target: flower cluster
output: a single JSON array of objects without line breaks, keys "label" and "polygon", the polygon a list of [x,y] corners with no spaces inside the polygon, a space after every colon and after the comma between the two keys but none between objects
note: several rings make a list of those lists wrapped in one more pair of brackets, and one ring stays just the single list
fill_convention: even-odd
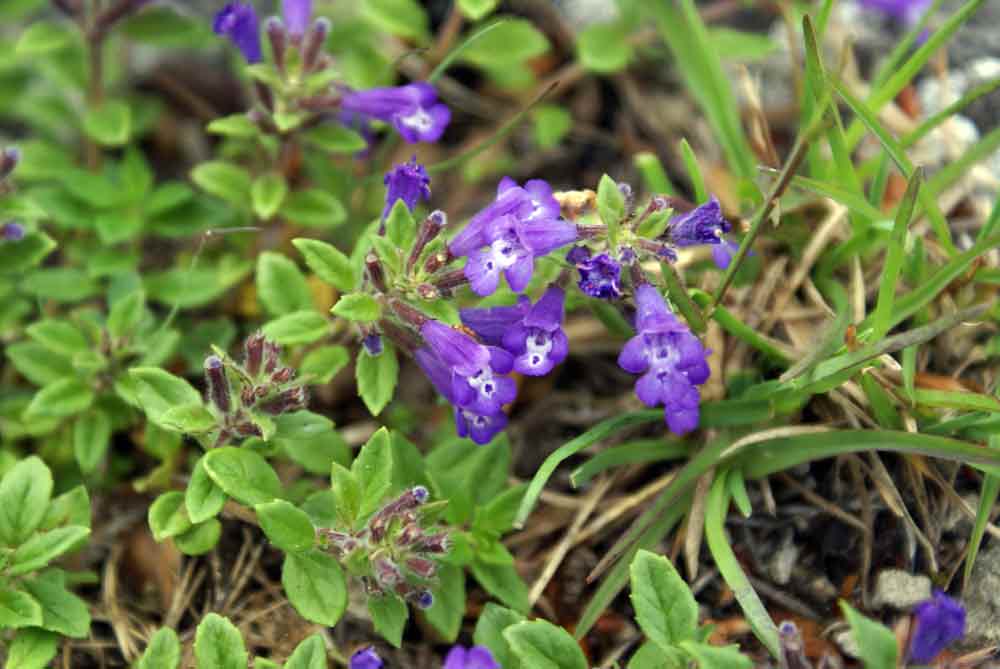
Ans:
[{"label": "flower cluster", "polygon": [[[499,664],[486,646],[475,646],[468,648],[460,645],[456,645],[451,648],[445,659],[442,669],[501,669]],[[353,653],[349,661],[348,669],[381,669],[384,665],[382,660],[371,646],[367,646]]]},{"label": "flower cluster", "polygon": [[[396,87],[385,87],[356,91],[339,84],[330,84],[327,77],[312,81],[306,76],[329,71],[329,59],[322,53],[331,25],[325,18],[312,19],[312,0],[282,0],[282,18],[273,17],[266,22],[266,31],[277,72],[283,79],[283,87],[275,92],[258,81],[256,85],[261,101],[268,112],[274,112],[274,95],[281,95],[287,110],[316,114],[315,118],[332,111],[344,124],[357,128],[366,136],[371,136],[370,122],[377,121],[389,124],[409,143],[438,141],[450,122],[451,110],[438,101],[436,90],[428,82],[418,82]],[[258,65],[263,59],[259,17],[251,3],[236,1],[229,3],[216,14],[213,23],[214,32],[229,39],[249,65]],[[297,55],[296,70],[287,56],[289,47]],[[258,122],[270,129],[274,122],[254,117]]]},{"label": "flower cluster", "polygon": [[214,444],[219,447],[234,438],[262,436],[262,430],[254,419],[255,414],[261,413],[273,416],[305,408],[308,398],[304,386],[294,380],[295,370],[280,363],[280,346],[265,339],[264,335],[258,332],[247,338],[244,344],[244,360],[241,364],[220,355],[209,356],[204,363],[207,395],[219,423],[219,434]]},{"label": "flower cluster", "polygon": [[340,562],[357,567],[352,570],[360,575],[368,593],[374,595],[391,592],[425,609],[434,603],[429,587],[437,573],[438,566],[436,560],[448,552],[449,540],[447,531],[425,527],[421,507],[429,500],[429,491],[421,485],[405,491],[371,516],[361,530],[354,532],[343,532],[323,529],[318,531],[329,550],[336,554]]},{"label": "flower cluster", "polygon": [[919,664],[928,664],[949,644],[962,638],[965,632],[966,618],[965,610],[961,604],[941,591],[936,591],[931,599],[918,604],[913,610],[914,624],[911,634],[909,649],[909,660]]}]

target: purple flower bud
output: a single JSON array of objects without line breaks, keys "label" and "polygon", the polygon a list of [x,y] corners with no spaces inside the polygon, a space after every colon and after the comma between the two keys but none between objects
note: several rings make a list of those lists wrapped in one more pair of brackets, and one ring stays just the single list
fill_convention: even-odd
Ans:
[{"label": "purple flower bud", "polygon": [[383,221],[387,218],[397,200],[402,200],[411,212],[419,202],[429,200],[431,193],[429,185],[430,179],[423,165],[416,162],[414,155],[409,162],[398,164],[384,176],[384,184],[387,188],[385,203],[382,213]]},{"label": "purple flower bud", "polygon": [[241,52],[248,64],[255,64],[261,61],[261,48],[259,32],[259,19],[252,5],[248,3],[238,2],[230,2],[216,14],[213,24],[213,30],[216,34],[226,36]]},{"label": "purple flower bud", "polygon": [[265,30],[270,42],[275,65],[279,71],[284,71],[285,65],[285,52],[287,45],[287,34],[285,26],[277,17],[270,17],[265,22]]},{"label": "purple flower bud", "polygon": [[410,273],[428,244],[437,237],[447,224],[447,216],[444,211],[436,210],[429,214],[421,224],[416,238],[407,261],[406,272]]},{"label": "purple flower bud", "polygon": [[939,590],[934,592],[932,598],[918,604],[914,609],[915,624],[911,633],[909,655],[911,661],[918,664],[928,664],[949,644],[961,638],[965,633],[966,613],[961,603]]},{"label": "purple flower bud", "polygon": [[425,503],[428,499],[430,494],[427,488],[423,486],[415,486],[409,491],[412,495],[414,500],[419,504]]},{"label": "purple flower bud", "polygon": [[300,38],[307,31],[312,15],[312,0],[282,0],[283,19],[289,34],[294,38]]},{"label": "purple flower bud", "polygon": [[280,384],[288,383],[294,376],[294,369],[287,367],[282,367],[273,373],[270,378],[273,383]]},{"label": "purple flower bud", "polygon": [[448,552],[449,546],[449,534],[442,532],[431,535],[425,535],[420,539],[418,549],[423,552],[435,554],[443,554]]},{"label": "purple flower bud", "polygon": [[403,576],[401,571],[398,566],[393,561],[386,557],[377,557],[372,562],[374,577],[381,589],[386,590],[393,590],[395,586],[403,581]]},{"label": "purple flower bud", "polygon": [[281,349],[279,345],[273,342],[264,340],[264,371],[268,374],[272,374],[277,370],[280,363],[280,355]]},{"label": "purple flower bud", "polygon": [[708,353],[697,338],[670,311],[658,289],[645,282],[636,289],[636,323],[637,335],[627,342],[618,358],[619,366],[631,374],[643,374],[636,384],[636,394],[649,408],[663,403],[666,423],[674,434],[682,435],[695,429],[698,425],[700,397],[697,387],[708,379],[710,371],[706,360]]},{"label": "purple flower bud", "polygon": [[266,401],[259,405],[259,409],[265,413],[272,415],[278,415],[304,408],[307,402],[306,390],[302,387],[295,387],[283,391],[273,398]]},{"label": "purple flower bud", "polygon": [[372,647],[368,646],[357,651],[351,655],[349,662],[348,669],[381,669],[383,662]]},{"label": "purple flower bud", "polygon": [[805,654],[803,640],[797,627],[792,621],[783,621],[778,628],[781,650],[782,666],[788,669],[811,669],[812,666]]},{"label": "purple flower bud", "polygon": [[2,236],[3,240],[15,242],[24,238],[25,234],[25,228],[18,222],[11,221],[3,224],[2,229]]},{"label": "purple flower bud", "polygon": [[21,157],[21,151],[16,147],[9,147],[0,152],[0,180],[6,179],[14,170],[20,161]]},{"label": "purple flower bud", "polygon": [[705,244],[720,244],[725,233],[729,232],[731,225],[722,217],[721,206],[718,200],[713,195],[708,202],[670,221],[667,234],[671,243],[676,246],[682,247]]},{"label": "purple flower bud", "polygon": [[637,260],[637,256],[634,250],[630,247],[625,247],[620,250],[619,259],[620,263],[625,265],[629,265],[633,264]]},{"label": "purple flower bud", "polygon": [[418,558],[414,557],[407,560],[405,564],[408,569],[422,579],[432,579],[436,573],[438,568],[436,563],[430,560],[423,558]]},{"label": "purple flower bud", "polygon": [[590,257],[589,251],[583,247],[578,247],[571,252],[572,259],[568,254],[567,259],[575,264],[579,273],[579,280],[578,285],[581,291],[588,296],[603,299],[614,299],[621,296],[620,282],[621,278],[621,264],[605,253]]},{"label": "purple flower bud", "polygon": [[403,86],[378,88],[346,93],[342,99],[341,108],[348,116],[375,119],[392,124],[407,143],[426,142],[435,142],[440,138],[451,119],[451,112],[447,106],[439,102],[434,87],[426,82],[418,82]]},{"label": "purple flower bud", "polygon": [[231,403],[230,390],[223,363],[218,357],[213,355],[205,359],[204,366],[208,389],[211,400],[216,407],[221,413],[226,414],[231,410]]},{"label": "purple flower bud", "polygon": [[371,333],[365,336],[362,343],[368,355],[374,357],[380,356],[384,349],[381,336],[377,333]]},{"label": "purple flower bud", "polygon": [[859,0],[859,4],[866,9],[876,11],[907,25],[913,25],[917,23],[922,15],[932,3],[932,0]]},{"label": "purple flower bud", "polygon": [[431,592],[427,590],[423,590],[417,596],[416,603],[418,607],[425,610],[430,608],[434,602],[434,598]]},{"label": "purple flower bud", "polygon": [[263,359],[263,355],[265,340],[264,335],[260,332],[256,332],[248,337],[245,341],[244,346],[245,358],[244,363],[245,369],[251,377],[255,377],[259,374]]},{"label": "purple flower bud", "polygon": [[302,62],[304,70],[307,72],[314,70],[320,63],[320,57],[323,51],[331,26],[329,20],[324,17],[322,17],[313,22],[312,27],[308,32],[303,42],[302,55]]},{"label": "purple flower bud", "polygon": [[460,645],[456,645],[451,649],[446,657],[442,669],[501,669],[500,665],[485,646],[475,646],[468,649]]}]

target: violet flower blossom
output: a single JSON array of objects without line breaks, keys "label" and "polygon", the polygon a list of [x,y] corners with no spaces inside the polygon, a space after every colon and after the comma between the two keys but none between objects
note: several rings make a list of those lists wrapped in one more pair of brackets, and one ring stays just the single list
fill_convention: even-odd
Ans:
[{"label": "violet flower blossom", "polygon": [[369,646],[359,650],[352,654],[349,660],[348,669],[380,669],[383,665],[383,661],[375,651],[373,647]]},{"label": "violet flower blossom", "polygon": [[665,234],[671,245],[678,247],[684,247],[698,245],[712,245],[712,255],[714,263],[721,269],[727,269],[739,245],[724,236],[731,231],[732,226],[722,215],[721,206],[717,198],[712,196],[709,201],[684,214],[673,218],[670,222]]},{"label": "violet flower blossom", "polygon": [[603,299],[614,299],[621,296],[620,284],[621,272],[621,264],[605,252],[593,257],[586,247],[579,246],[572,249],[567,256],[567,261],[575,265],[579,273],[578,286],[583,293],[591,297]]},{"label": "violet flower blossom", "polygon": [[565,293],[559,286],[551,285],[533,306],[527,296],[519,296],[518,305],[459,310],[462,323],[475,332],[486,344],[501,347],[514,356],[514,371],[531,376],[544,376],[565,359],[568,353],[568,340],[562,328]]},{"label": "violet flower blossom", "polygon": [[282,11],[285,25],[289,35],[295,38],[300,38],[304,35],[308,28],[312,17],[312,0],[282,0]]},{"label": "violet flower blossom", "polygon": [[474,292],[481,296],[491,295],[498,288],[501,273],[505,276],[511,289],[519,293],[526,288],[533,274],[534,259],[574,241],[577,237],[576,225],[560,218],[560,205],[553,196],[551,187],[543,180],[530,180],[522,188],[512,179],[506,177],[500,181],[496,200],[474,216],[467,225],[449,244],[450,253],[457,257],[468,256],[464,272]]},{"label": "violet flower blossom", "polygon": [[213,23],[213,30],[216,34],[226,36],[241,52],[248,64],[257,64],[262,60],[259,30],[259,20],[253,6],[249,3],[237,2],[231,2],[226,5],[215,16]]},{"label": "violet flower blossom", "polygon": [[25,235],[25,230],[24,226],[17,222],[13,221],[9,221],[0,226],[0,238],[5,241],[17,242],[23,239]]},{"label": "violet flower blossom", "polygon": [[516,382],[506,375],[514,367],[514,357],[502,348],[482,345],[463,332],[433,319],[421,325],[421,333],[427,345],[417,350],[414,354],[416,360],[437,390],[455,407],[456,428],[459,435],[469,437],[478,444],[488,443],[494,435],[506,426],[507,418],[501,407],[513,401],[517,393]]},{"label": "violet flower blossom", "polygon": [[402,200],[411,212],[419,201],[428,201],[431,194],[430,185],[430,179],[423,165],[417,163],[414,155],[408,162],[397,165],[384,176],[384,183],[387,188],[384,208],[382,212],[382,221],[387,218],[397,200]]},{"label": "violet flower blossom", "polygon": [[911,634],[909,656],[911,661],[920,664],[930,663],[946,646],[962,637],[965,631],[966,614],[962,604],[939,590],[934,592],[933,597],[916,605],[914,609],[915,625]]},{"label": "violet flower blossom", "polygon": [[349,121],[355,119],[375,119],[391,124],[408,143],[435,142],[440,138],[450,121],[451,113],[446,105],[439,102],[434,87],[425,81],[402,86],[374,88],[362,91],[351,91],[344,94],[341,101],[342,118]]},{"label": "violet flower blossom", "polygon": [[859,4],[866,9],[879,12],[907,26],[915,25],[926,10],[932,4],[932,0],[859,0]]},{"label": "violet flower blossom", "polygon": [[672,433],[679,435],[687,434],[698,426],[700,394],[696,386],[703,384],[711,374],[706,359],[708,353],[701,343],[669,309],[659,291],[650,284],[642,284],[636,290],[636,323],[637,335],[628,341],[619,355],[618,363],[621,368],[633,374],[642,374],[635,387],[638,398],[649,407],[664,404],[665,421]]},{"label": "violet flower blossom", "polygon": [[446,656],[442,669],[502,669],[486,646],[474,646],[470,648],[466,648],[460,645],[455,645]]}]

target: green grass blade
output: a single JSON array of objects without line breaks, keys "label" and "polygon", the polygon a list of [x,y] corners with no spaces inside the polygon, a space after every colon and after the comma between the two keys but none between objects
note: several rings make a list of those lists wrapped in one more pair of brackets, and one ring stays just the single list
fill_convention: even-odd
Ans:
[{"label": "green grass blade", "polygon": [[634,155],[633,162],[640,174],[644,185],[647,191],[652,194],[677,195],[677,189],[671,182],[659,158],[651,152],[641,152]]},{"label": "green grass blade", "polygon": [[718,139],[731,170],[738,176],[748,179],[753,177],[755,169],[754,155],[744,133],[736,100],[720,60],[693,0],[673,0],[649,4],[655,13],[660,32],[675,61],[687,87],[703,110]]},{"label": "green grass blade", "polygon": [[697,333],[702,334],[707,330],[707,324],[701,310],[692,299],[684,285],[676,269],[672,264],[665,262],[660,262],[661,275],[667,288],[670,299],[684,317],[691,329]]},{"label": "green grass blade", "polygon": [[708,200],[709,195],[696,155],[685,138],[680,139],[680,150],[685,169],[688,174],[697,203],[701,204]]},{"label": "green grass blade", "polygon": [[935,390],[925,389],[915,389],[913,396],[914,402],[919,405],[932,408],[940,408],[955,409],[967,411],[977,411],[1000,412],[1000,401],[990,395],[972,392]]},{"label": "green grass blade", "polygon": [[981,84],[970,90],[957,101],[923,121],[916,129],[904,137],[900,143],[903,148],[908,148],[912,146],[948,119],[955,115],[960,113],[967,107],[979,99],[1000,87],[1000,77]]},{"label": "green grass blade", "polygon": [[[1000,475],[987,473],[984,477],[981,490],[979,503],[972,532],[970,538],[963,573],[963,590],[968,587],[974,566],[989,518],[1000,493]],[[990,448],[997,449],[1000,445],[1000,440],[995,436],[990,438]]]},{"label": "green grass blade", "polygon": [[656,438],[632,441],[601,451],[571,473],[570,480],[573,487],[583,486],[600,473],[609,469],[620,466],[678,459],[687,455],[691,449],[682,441]]},{"label": "green grass blade", "polygon": [[872,317],[872,340],[877,340],[883,337],[889,330],[896,289],[904,258],[906,234],[913,212],[918,192],[922,183],[923,171],[918,168],[910,179],[906,191],[898,209],[892,233],[889,242],[878,293],[876,307]]},{"label": "green grass blade", "polygon": [[886,219],[887,215],[873,205],[863,196],[849,191],[836,185],[803,176],[794,176],[791,181],[792,186],[809,191],[817,195],[831,199],[845,206],[853,213],[874,221]]},{"label": "green grass blade", "polygon": [[727,473],[723,472],[715,478],[710,489],[706,505],[704,527],[706,542],[721,575],[732,591],[755,635],[774,657],[780,657],[780,645],[778,631],[762,602],[750,583],[727,539],[724,526],[730,499],[726,482]]},{"label": "green grass blade", "polygon": [[515,520],[515,527],[521,528],[533,509],[545,485],[556,469],[563,461],[587,447],[621,430],[634,425],[663,420],[662,410],[647,410],[626,414],[605,420],[560,447],[546,458],[531,481],[524,495]]},{"label": "green grass blade", "polygon": [[507,22],[505,18],[500,18],[485,25],[470,35],[447,54],[427,77],[427,82],[434,83],[440,79],[451,64],[466,50],[477,41],[493,30]]}]

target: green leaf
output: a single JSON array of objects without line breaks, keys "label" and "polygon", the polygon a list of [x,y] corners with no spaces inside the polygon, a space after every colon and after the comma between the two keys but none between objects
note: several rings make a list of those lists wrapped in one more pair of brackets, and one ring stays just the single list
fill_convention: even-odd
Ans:
[{"label": "green leaf", "polygon": [[40,626],[43,620],[42,607],[33,597],[24,592],[0,586],[0,628],[18,628]]},{"label": "green leaf", "polygon": [[563,629],[543,620],[517,623],[507,628],[503,634],[515,656],[520,660],[523,666],[533,669],[587,669],[588,664],[584,655],[577,643],[570,634]]},{"label": "green leaf", "polygon": [[644,642],[628,662],[627,669],[687,669],[689,662],[684,653],[675,648],[667,650],[652,642]]},{"label": "green leaf", "polygon": [[68,524],[81,526],[89,528],[91,524],[90,511],[90,500],[85,486],[79,485],[53,499],[47,509],[39,529],[48,530]]},{"label": "green leaf", "polygon": [[424,612],[427,620],[441,635],[445,641],[452,643],[457,639],[465,612],[466,606],[465,573],[461,568],[446,564],[442,564],[437,575],[437,584],[433,589],[434,600],[432,606]]},{"label": "green leaf", "polygon": [[326,474],[330,472],[331,464],[335,462],[346,463],[350,461],[350,449],[339,434],[335,432],[333,422],[323,416],[304,410],[281,415],[275,418],[276,430],[272,442],[293,460],[311,472],[317,474]]},{"label": "green leaf", "polygon": [[185,532],[174,537],[174,541],[178,549],[183,553],[190,556],[196,556],[205,554],[212,550],[218,543],[221,533],[221,524],[217,518],[211,518],[206,521],[195,525]]},{"label": "green leaf", "polygon": [[47,55],[68,48],[74,41],[72,33],[65,27],[57,23],[44,21],[36,21],[30,24],[18,40],[13,52],[22,59],[34,58]]},{"label": "green leaf", "polygon": [[576,43],[579,62],[586,68],[592,71],[602,73],[610,73],[619,71],[627,67],[632,57],[633,50],[628,38],[628,32],[623,24],[617,23],[594,23],[578,33]]},{"label": "green leaf", "polygon": [[38,528],[45,516],[51,497],[53,486],[53,480],[51,472],[41,459],[36,456],[30,456],[13,466],[0,481],[0,541],[7,545],[20,545]]},{"label": "green leaf", "polygon": [[257,177],[252,186],[251,194],[254,211],[261,220],[269,220],[278,212],[288,192],[288,186],[285,180],[280,174],[271,172]]},{"label": "green leaf", "polygon": [[217,421],[215,417],[206,407],[199,403],[172,407],[166,410],[159,418],[157,422],[164,429],[185,434],[202,434],[217,428]]},{"label": "green leaf", "polygon": [[77,414],[89,408],[94,399],[94,390],[75,378],[64,378],[48,385],[37,392],[23,414],[27,420],[43,417],[61,418]]},{"label": "green leaf", "polygon": [[250,201],[251,181],[251,176],[245,169],[234,164],[223,161],[209,161],[196,166],[191,172],[191,178],[194,183],[206,192],[217,197],[238,208],[245,209]]},{"label": "green leaf", "polygon": [[70,357],[82,351],[88,351],[91,347],[87,338],[79,328],[64,320],[45,319],[36,322],[27,327],[26,332],[31,339],[53,352],[65,356]]},{"label": "green leaf", "polygon": [[363,293],[351,293],[341,297],[331,310],[334,315],[353,321],[366,322],[372,322],[377,320],[381,317],[382,311],[381,305],[370,295]]},{"label": "green leaf", "polygon": [[210,122],[206,127],[206,131],[210,133],[231,137],[240,137],[244,138],[255,137],[259,134],[259,127],[244,113],[241,113],[216,119]]},{"label": "green leaf", "polygon": [[362,7],[362,15],[381,30],[390,34],[423,42],[427,40],[429,31],[427,14],[416,0],[364,0]]},{"label": "green leaf", "polygon": [[631,600],[636,612],[636,621],[648,637],[662,647],[674,646],[682,641],[696,638],[698,608],[690,589],[667,558],[642,550],[636,555],[631,565]]},{"label": "green leaf", "polygon": [[259,300],[270,315],[279,316],[298,311],[307,311],[313,309],[312,295],[305,277],[294,262],[281,254],[273,252],[264,252],[258,257],[256,282]]},{"label": "green leaf", "polygon": [[222,447],[211,451],[203,459],[205,468],[212,480],[224,490],[229,496],[246,505],[255,505],[272,501],[281,494],[281,483],[275,471],[262,456],[253,451],[232,447]]},{"label": "green leaf", "polygon": [[483,68],[488,68],[521,63],[545,53],[549,50],[549,41],[529,20],[518,18],[506,18],[503,22],[484,34],[474,42],[468,45],[460,55],[458,59]]},{"label": "green leaf", "polygon": [[716,55],[719,59],[742,63],[762,60],[780,48],[779,44],[767,35],[721,27],[708,28],[709,41],[714,45]]},{"label": "green leaf", "polygon": [[330,333],[330,328],[327,319],[316,311],[309,310],[307,311],[298,311],[286,314],[265,324],[262,329],[267,338],[281,345],[289,346],[315,342]]},{"label": "green leaf", "polygon": [[299,134],[305,142],[333,154],[354,154],[365,149],[368,145],[363,136],[353,130],[339,124],[325,124]]},{"label": "green leaf", "polygon": [[135,383],[137,401],[152,422],[158,423],[166,412],[176,406],[201,405],[202,396],[185,380],[157,367],[137,367],[129,370],[129,376]]},{"label": "green leaf", "polygon": [[350,362],[350,355],[346,347],[339,345],[335,346],[325,346],[314,349],[306,354],[299,366],[299,370],[303,379],[309,379],[310,384],[326,385]]},{"label": "green leaf", "polygon": [[309,636],[297,646],[284,665],[284,669],[327,669],[327,652],[323,637],[318,633]]},{"label": "green leaf", "polygon": [[117,338],[132,335],[141,322],[145,312],[145,293],[139,288],[115,301],[110,310],[107,322],[108,332],[112,337]]},{"label": "green leaf", "polygon": [[42,346],[34,342],[19,342],[6,347],[6,354],[15,369],[35,385],[44,386],[74,373],[73,367],[68,359],[60,356],[54,355]]},{"label": "green leaf", "polygon": [[363,347],[358,355],[356,363],[356,377],[358,392],[371,414],[377,416],[393,398],[398,380],[399,367],[395,349],[390,342],[383,339],[383,352],[376,356],[371,356]]},{"label": "green leaf", "polygon": [[721,647],[689,640],[681,642],[680,646],[696,661],[699,669],[750,669],[753,665],[751,659],[740,652],[738,646],[733,645]]},{"label": "green leaf", "polygon": [[331,245],[318,240],[298,238],[292,242],[302,254],[308,267],[321,279],[343,292],[351,291],[357,286],[357,276],[349,258],[338,249]]},{"label": "green leaf", "polygon": [[409,610],[405,602],[399,597],[392,593],[387,593],[380,596],[372,596],[368,598],[368,610],[376,631],[387,641],[396,648],[401,647],[403,633],[409,614]]},{"label": "green leaf", "polygon": [[246,669],[248,665],[248,654],[240,631],[227,619],[215,613],[208,613],[198,626],[194,646],[198,669]]},{"label": "green leaf", "polygon": [[347,603],[347,593],[345,577],[337,560],[328,554],[315,549],[305,553],[291,553],[286,555],[282,571],[282,582],[286,595],[293,606],[303,617],[312,622],[327,626],[334,626],[344,613]]},{"label": "green leaf", "polygon": [[510,609],[499,606],[489,601],[483,609],[477,621],[474,633],[474,643],[488,648],[499,665],[505,669],[520,669],[520,662],[513,653],[503,634],[506,629],[525,620],[524,616]]},{"label": "green leaf", "polygon": [[261,528],[269,540],[280,549],[287,552],[302,552],[308,550],[316,544],[316,532],[307,514],[292,504],[282,500],[275,501],[256,505],[255,508]]},{"label": "green leaf", "polygon": [[355,527],[361,502],[361,490],[359,481],[348,469],[334,461],[331,466],[331,491],[336,501],[335,510],[343,525],[347,527]]},{"label": "green leaf", "polygon": [[499,3],[499,0],[458,0],[458,6],[464,16],[473,21],[479,21],[494,11]]},{"label": "green leaf", "polygon": [[151,637],[146,649],[138,661],[136,669],[177,669],[180,663],[181,655],[181,644],[175,631],[169,628],[161,628]]},{"label": "green leaf", "polygon": [[532,113],[534,124],[534,138],[540,148],[547,149],[557,146],[566,136],[573,127],[573,119],[571,113],[563,107],[553,104],[551,105],[539,105]]},{"label": "green leaf", "polygon": [[66,553],[77,549],[85,542],[90,533],[90,528],[74,525],[70,525],[35,534],[17,548],[12,557],[9,569],[10,575],[19,575],[38,570],[47,565],[53,560]]},{"label": "green leaf", "polygon": [[335,227],[345,222],[347,218],[347,212],[343,204],[333,195],[323,190],[314,188],[306,190],[293,192],[286,198],[281,208],[280,213],[291,222],[302,226],[322,228]]},{"label": "green leaf", "polygon": [[131,133],[132,123],[131,109],[126,102],[115,100],[109,100],[97,107],[91,107],[85,113],[83,119],[83,129],[88,136],[95,141],[105,146],[124,146],[128,141]]},{"label": "green leaf", "polygon": [[597,199],[598,212],[602,221],[608,228],[608,235],[611,245],[616,244],[619,227],[624,215],[624,197],[620,191],[616,182],[606,174],[601,177],[598,188]]},{"label": "green leaf", "polygon": [[[488,563],[482,560],[476,560],[470,566],[473,575],[486,591],[516,611],[527,612],[530,608],[529,594],[527,586],[521,578],[512,561],[507,564]],[[499,542],[495,545],[506,553],[506,549]]]},{"label": "green leaf", "polygon": [[49,236],[42,232],[32,232],[25,235],[20,241],[6,241],[0,247],[0,274],[16,274],[36,266],[43,260],[56,248],[56,244]]},{"label": "green leaf", "polygon": [[87,603],[66,589],[64,575],[57,570],[50,570],[32,579],[25,580],[23,584],[34,599],[42,606],[42,621],[41,625],[44,629],[74,638],[82,639],[88,637],[91,619]]},{"label": "green leaf", "polygon": [[383,426],[372,435],[359,452],[352,465],[351,472],[359,484],[361,498],[358,516],[364,519],[380,507],[385,496],[389,493],[392,481],[392,451],[388,430]]},{"label": "green leaf", "polygon": [[185,492],[184,503],[192,523],[198,524],[216,516],[222,509],[227,498],[225,493],[212,479],[205,466],[205,457],[201,456],[195,465]]},{"label": "green leaf", "polygon": [[[8,648],[8,654],[5,669],[45,669],[56,655],[59,637],[55,634],[38,628],[29,628],[27,629],[19,630]],[[153,668],[140,667],[140,669],[151,669]]]},{"label": "green leaf", "polygon": [[188,514],[185,504],[185,494],[179,491],[171,491],[161,494],[153,503],[148,510],[148,520],[154,539],[158,542],[185,532],[193,526]]},{"label": "green leaf", "polygon": [[860,614],[845,602],[841,600],[840,605],[861,655],[865,669],[895,669],[897,662],[898,648],[896,638],[892,631],[883,625]]}]

